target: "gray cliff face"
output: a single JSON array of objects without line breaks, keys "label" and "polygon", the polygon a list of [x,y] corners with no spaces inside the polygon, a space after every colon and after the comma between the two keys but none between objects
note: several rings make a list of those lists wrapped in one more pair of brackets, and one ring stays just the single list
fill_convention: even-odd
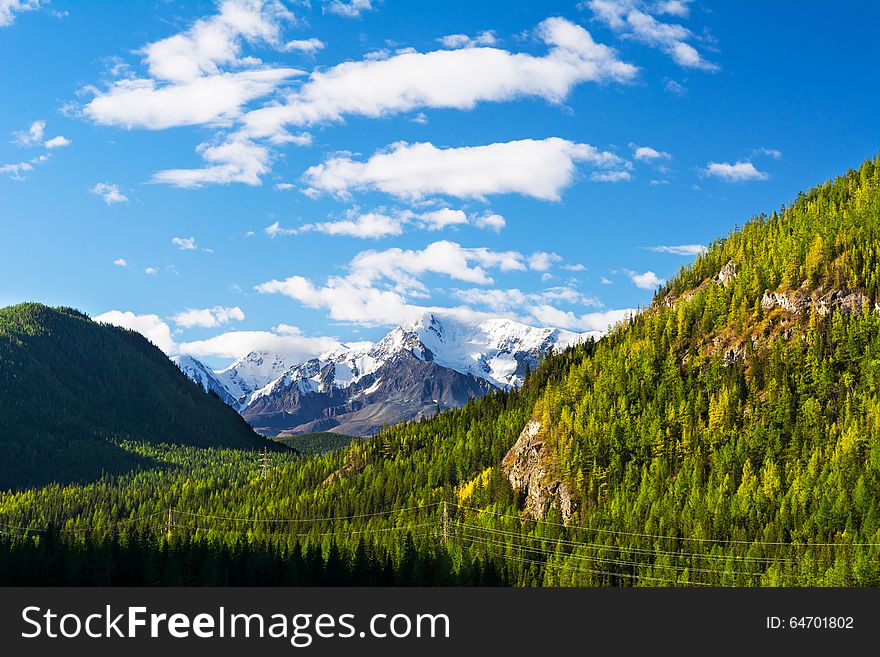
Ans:
[{"label": "gray cliff face", "polygon": [[778,307],[786,312],[794,314],[805,314],[810,312],[813,307],[820,316],[828,315],[833,309],[838,309],[847,314],[861,315],[866,307],[870,310],[870,299],[862,293],[837,289],[821,295],[818,291],[806,289],[803,285],[801,289],[787,292],[781,291],[769,291],[764,293],[760,304],[764,310],[771,310]]},{"label": "gray cliff face", "polygon": [[515,491],[525,493],[525,512],[535,520],[541,519],[550,507],[559,509],[566,524],[577,513],[578,505],[570,487],[553,474],[555,457],[543,434],[540,422],[532,420],[525,426],[518,439],[502,460],[502,468]]},{"label": "gray cliff face", "polygon": [[321,371],[321,384],[315,389],[293,383],[288,386],[278,386],[268,394],[257,398],[242,414],[255,430],[265,435],[286,435],[316,431],[332,431],[352,435],[367,436],[377,433],[382,426],[432,416],[437,410],[463,406],[471,397],[479,397],[493,390],[493,386],[485,380],[440,366],[430,360],[417,358],[409,351],[400,351],[374,372],[344,388],[333,386],[332,364]]}]

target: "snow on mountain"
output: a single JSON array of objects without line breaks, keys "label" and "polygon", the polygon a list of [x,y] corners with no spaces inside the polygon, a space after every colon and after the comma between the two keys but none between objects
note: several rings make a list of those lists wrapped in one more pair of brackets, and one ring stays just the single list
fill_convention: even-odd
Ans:
[{"label": "snow on mountain", "polygon": [[485,379],[497,387],[505,388],[522,384],[526,365],[534,368],[551,347],[560,350],[585,340],[586,336],[568,331],[551,328],[535,328],[507,319],[494,319],[476,323],[464,322],[435,314],[427,314],[412,324],[396,328],[384,340],[398,341],[407,346],[414,345],[414,354],[419,358],[419,349],[424,350],[422,357],[445,367]]},{"label": "snow on mountain", "polygon": [[534,328],[508,319],[496,319],[480,322],[467,322],[430,312],[415,321],[395,328],[376,344],[366,343],[327,353],[293,367],[251,395],[250,401],[294,385],[302,392],[316,391],[325,392],[332,386],[345,388],[378,370],[396,354],[407,351],[420,360],[433,362],[442,367],[483,379],[499,389],[522,385],[527,367],[534,369],[551,348],[560,350],[587,339],[588,335],[552,328]]},{"label": "snow on mountain", "polygon": [[249,404],[252,398],[252,394],[280,376],[294,365],[282,354],[266,352],[251,352],[238,360],[227,368],[214,372],[216,379],[226,390],[231,397],[236,400],[236,406],[240,411]]},{"label": "snow on mountain", "polygon": [[217,379],[215,372],[193,357],[188,355],[180,355],[170,358],[187,376],[199,385],[206,391],[214,391],[226,403],[234,407],[236,406],[237,401]]},{"label": "snow on mountain", "polygon": [[291,363],[282,355],[263,352],[250,353],[223,370],[213,372],[191,357],[177,357],[179,367],[206,389],[221,389],[217,391],[258,430],[272,435],[285,431],[338,430],[367,435],[386,422],[404,421],[436,412],[437,407],[462,406],[471,396],[479,396],[495,388],[508,388],[521,385],[528,369],[534,369],[551,349],[561,350],[593,336],[552,328],[536,328],[506,319],[471,321],[429,312],[413,322],[396,327],[377,343],[355,343],[302,362]]}]

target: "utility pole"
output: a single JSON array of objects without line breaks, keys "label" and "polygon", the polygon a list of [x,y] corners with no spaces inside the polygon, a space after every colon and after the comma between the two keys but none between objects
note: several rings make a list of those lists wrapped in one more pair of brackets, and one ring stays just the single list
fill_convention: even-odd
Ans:
[{"label": "utility pole", "polygon": [[265,446],[262,459],[261,476],[262,479],[266,479],[268,475],[268,450]]},{"label": "utility pole", "polygon": [[448,544],[448,525],[449,521],[448,510],[448,502],[444,500],[443,505],[443,514],[442,527],[444,544]]}]

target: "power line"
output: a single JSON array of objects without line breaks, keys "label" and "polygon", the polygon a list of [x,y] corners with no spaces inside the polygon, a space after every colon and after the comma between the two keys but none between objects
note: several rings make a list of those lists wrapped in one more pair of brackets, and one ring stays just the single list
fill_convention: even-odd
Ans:
[{"label": "power line", "polygon": [[[431,522],[398,527],[377,528],[345,531],[345,535],[352,535],[381,533],[397,531],[407,531],[427,527],[434,527],[435,523]],[[176,528],[195,530],[207,533],[211,532],[227,534],[242,535],[246,535],[246,531],[231,529],[220,529],[212,527],[205,527],[194,525],[187,525],[175,524]],[[313,532],[304,533],[280,534],[285,537],[312,538],[341,535],[338,531],[327,531],[329,532],[311,533]]]},{"label": "power line", "polygon": [[[149,514],[121,519],[102,525],[92,525],[85,527],[61,527],[54,529],[60,533],[67,533],[86,532],[91,531],[124,525],[148,519],[158,515],[167,513],[167,510],[161,510]],[[18,530],[30,533],[44,533],[49,531],[49,527],[37,528],[18,526],[0,522],[0,526]]]},{"label": "power line", "polygon": [[471,524],[466,522],[456,521],[459,526],[514,538],[522,538],[535,541],[550,542],[572,547],[588,547],[596,549],[604,549],[665,556],[682,556],[692,558],[703,558],[721,560],[727,560],[731,559],[761,563],[787,563],[791,560],[787,558],[756,557],[745,555],[717,555],[682,551],[658,550],[627,545],[610,545],[602,543],[581,542],[557,538],[545,537]]},{"label": "power line", "polygon": [[358,519],[405,512],[415,510],[424,510],[442,504],[441,501],[420,506],[406,507],[399,509],[394,509],[361,514],[331,517],[321,517],[294,519],[288,518],[247,518],[216,515],[184,511],[175,509],[175,513],[196,517],[225,520],[237,522],[293,523],[301,523]]},{"label": "power line", "polygon": [[747,573],[743,572],[733,573],[728,571],[686,566],[635,561],[605,557],[596,557],[571,553],[558,553],[520,545],[515,545],[494,541],[489,541],[484,538],[466,534],[465,537],[493,547],[501,547],[518,549],[535,555],[539,554],[546,557],[561,557],[589,563],[603,563],[643,568],[666,569],[682,572],[686,571],[718,575],[759,575],[762,573]]},{"label": "power line", "polygon": [[[582,531],[652,539],[673,540],[707,543],[717,543],[737,545],[793,546],[804,547],[880,547],[880,543],[842,543],[838,542],[812,543],[754,541],[730,539],[719,539],[676,536],[669,536],[604,529],[596,527],[550,522],[542,519],[534,523],[565,528],[571,530],[578,530]],[[459,505],[459,508],[490,514],[503,518],[516,519],[523,522],[524,517],[504,514],[486,509]]]},{"label": "power line", "polygon": [[573,570],[578,572],[602,575],[613,577],[621,577],[636,581],[641,580],[652,581],[679,586],[710,586],[709,584],[701,582],[681,582],[664,578],[660,578],[651,576],[642,576],[616,572],[562,565],[553,563],[547,563],[535,560],[515,557],[513,556],[504,556],[503,559],[510,560],[563,570]]}]

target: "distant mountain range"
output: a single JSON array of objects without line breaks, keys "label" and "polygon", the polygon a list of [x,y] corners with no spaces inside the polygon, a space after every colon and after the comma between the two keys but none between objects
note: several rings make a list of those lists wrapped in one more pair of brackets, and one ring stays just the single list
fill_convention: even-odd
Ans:
[{"label": "distant mountain range", "polygon": [[433,415],[439,409],[462,406],[472,397],[482,396],[492,390],[520,385],[529,369],[534,369],[551,350],[560,350],[592,337],[590,332],[581,334],[554,328],[536,328],[505,319],[470,322],[431,312],[410,323],[398,326],[378,342],[345,347],[302,362],[289,362],[283,355],[253,351],[223,370],[212,370],[190,355],[177,356],[172,359],[190,378],[240,412],[258,433],[275,436],[317,431],[331,431],[362,436],[376,433],[382,426]]}]

